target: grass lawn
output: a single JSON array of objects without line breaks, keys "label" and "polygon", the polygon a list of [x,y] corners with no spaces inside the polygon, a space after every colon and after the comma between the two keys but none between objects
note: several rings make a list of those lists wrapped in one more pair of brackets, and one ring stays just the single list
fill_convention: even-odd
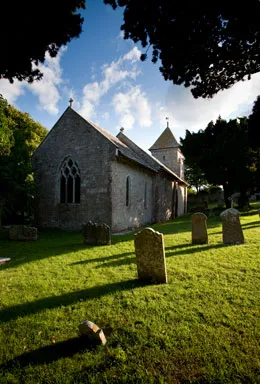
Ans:
[{"label": "grass lawn", "polygon": [[[83,245],[81,234],[52,231],[40,232],[39,241],[29,243],[0,241],[0,257],[11,257],[11,262],[0,265],[0,383],[34,384],[43,383],[65,384],[70,383],[157,383],[260,383],[260,221],[257,211],[258,205],[254,204],[252,210],[240,216],[245,238],[245,245],[223,246],[222,241],[222,230],[219,217],[211,215],[208,220],[209,245],[191,245],[191,217],[187,214],[172,222],[152,226],[164,234],[168,280],[168,285],[144,285],[137,280],[133,238],[134,234],[112,236],[112,246],[91,247]],[[85,320],[93,321],[103,329],[108,341],[106,345],[92,349],[82,344],[78,337],[78,324]]]}]

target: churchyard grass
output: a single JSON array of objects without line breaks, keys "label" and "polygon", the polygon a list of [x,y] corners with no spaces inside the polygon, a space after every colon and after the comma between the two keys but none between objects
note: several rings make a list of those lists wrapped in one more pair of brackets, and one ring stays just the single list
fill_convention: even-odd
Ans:
[{"label": "churchyard grass", "polygon": [[[212,213],[208,218],[209,245],[191,245],[191,218],[188,214],[168,223],[153,225],[154,229],[164,233],[168,284],[158,284],[144,285],[137,280],[133,238],[134,233],[112,237],[112,246],[83,246],[81,234],[52,231],[40,232],[38,241],[28,243],[0,241],[0,257],[10,257],[12,261],[0,266],[0,383],[24,384],[53,383],[57,384],[78,383],[161,383],[260,383],[260,320],[259,313],[260,291],[260,220],[257,211],[258,205],[254,204],[252,209],[240,216],[245,238],[245,244],[228,246],[223,245],[220,218]],[[83,320],[91,320],[104,330],[107,340],[107,345],[84,349],[78,338],[77,326]]]}]

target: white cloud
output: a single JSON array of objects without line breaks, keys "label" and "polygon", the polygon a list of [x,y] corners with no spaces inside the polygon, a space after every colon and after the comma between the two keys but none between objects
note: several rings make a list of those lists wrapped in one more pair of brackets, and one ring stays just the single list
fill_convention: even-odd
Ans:
[{"label": "white cloud", "polygon": [[34,82],[30,84],[25,81],[20,82],[20,81],[15,80],[13,84],[10,84],[8,80],[4,79],[0,79],[0,93],[7,99],[9,103],[15,103],[18,97],[24,94],[25,90],[27,89],[38,97],[39,101],[39,107],[45,110],[50,114],[55,115],[58,113],[58,109],[57,104],[60,99],[59,88],[63,81],[62,78],[62,70],[60,65],[60,61],[63,54],[67,49],[66,47],[62,47],[55,58],[51,58],[49,54],[46,53],[44,65],[40,62],[38,66],[34,65],[33,64],[33,68],[38,68],[43,74],[42,79]]},{"label": "white cloud", "polygon": [[9,104],[15,104],[17,98],[22,95],[24,94],[24,82],[23,82],[16,80],[12,84],[6,79],[1,79],[0,82],[0,93],[7,100]]},{"label": "white cloud", "polygon": [[151,108],[145,93],[141,91],[140,86],[136,86],[131,88],[125,93],[121,92],[117,93],[113,98],[112,103],[116,113],[118,114],[119,118],[120,125],[127,129],[131,129],[134,125],[137,122],[140,127],[149,127],[152,125],[151,116]]},{"label": "white cloud", "polygon": [[170,86],[167,93],[165,103],[157,106],[157,117],[160,121],[160,123],[164,128],[166,125],[165,117],[170,116],[170,126],[177,136],[185,137],[185,129],[196,132],[200,129],[205,129],[207,125],[211,120],[215,121],[219,115],[225,119],[234,118],[238,116],[248,115],[252,109],[252,105],[256,98],[260,93],[260,73],[252,76],[250,81],[239,82],[229,89],[220,92],[211,99],[194,99],[189,89],[185,89],[184,87]]},{"label": "white cloud", "polygon": [[135,64],[139,58],[141,53],[138,48],[134,47],[133,49],[123,56],[116,61],[111,62],[113,63],[103,65],[101,73],[103,79],[99,82],[96,81],[91,83],[86,84],[83,90],[83,99],[82,104],[80,110],[80,114],[89,119],[95,114],[95,108],[99,103],[101,98],[106,94],[114,87],[119,84],[122,84],[123,81],[129,79],[135,79],[141,73]]},{"label": "white cloud", "polygon": [[59,86],[63,83],[62,76],[62,71],[60,63],[61,58],[63,54],[67,49],[66,47],[62,47],[59,52],[55,58],[51,58],[48,52],[45,57],[45,64],[39,64],[38,66],[39,70],[43,73],[43,78],[39,81],[35,81],[31,84],[27,84],[28,89],[38,97],[39,99],[40,108],[45,110],[52,115],[56,115],[59,111],[57,105],[60,99]]}]

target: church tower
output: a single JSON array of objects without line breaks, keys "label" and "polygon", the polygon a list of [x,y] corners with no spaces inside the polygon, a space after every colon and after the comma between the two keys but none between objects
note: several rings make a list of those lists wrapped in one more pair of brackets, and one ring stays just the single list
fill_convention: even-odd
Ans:
[{"label": "church tower", "polygon": [[156,141],[149,149],[152,155],[165,165],[170,169],[182,179],[184,179],[184,157],[180,149],[180,145],[177,141],[169,127],[169,123],[167,120],[167,127],[162,133]]}]

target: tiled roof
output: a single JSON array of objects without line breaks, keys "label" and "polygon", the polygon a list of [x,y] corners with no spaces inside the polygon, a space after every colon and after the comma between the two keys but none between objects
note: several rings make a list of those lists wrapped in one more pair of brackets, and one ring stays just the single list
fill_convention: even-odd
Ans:
[{"label": "tiled roof", "polygon": [[[139,147],[133,142],[125,135],[121,131],[116,137],[111,134],[102,128],[77,114],[79,116],[90,125],[98,131],[118,148],[119,151],[122,156],[138,164],[155,172],[164,171],[172,176],[187,186],[187,183],[171,170],[157,159],[147,153]],[[178,144],[174,137],[169,128],[168,128],[173,138],[176,142],[178,146]],[[73,109],[72,112],[77,113]],[[164,132],[168,129],[166,128]]]},{"label": "tiled roof", "polygon": [[174,148],[179,147],[179,144],[173,134],[169,127],[167,127],[162,133],[153,145],[149,148],[150,152],[152,150],[167,148]]}]

